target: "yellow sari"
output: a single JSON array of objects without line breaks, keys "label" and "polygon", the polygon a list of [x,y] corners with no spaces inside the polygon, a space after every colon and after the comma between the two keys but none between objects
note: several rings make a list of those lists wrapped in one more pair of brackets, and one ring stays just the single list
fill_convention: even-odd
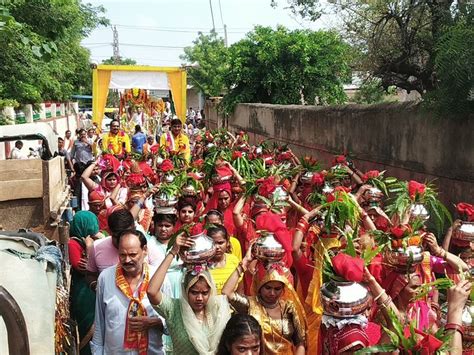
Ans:
[{"label": "yellow sari", "polygon": [[264,306],[258,300],[257,296],[246,297],[247,301],[248,313],[257,319],[261,325],[264,336],[265,354],[275,355],[280,354],[293,354],[295,349],[294,341],[297,345],[303,343],[306,347],[307,341],[307,328],[305,312],[296,292],[291,284],[285,274],[289,270],[277,264],[275,264],[267,269],[264,275],[258,272],[254,275],[253,286],[253,294],[258,295],[260,288],[265,284],[271,281],[278,281],[285,285],[284,291],[279,301],[282,312],[282,319],[274,319],[269,316]]},{"label": "yellow sari", "polygon": [[340,247],[340,242],[338,238],[332,237],[321,238],[320,237],[316,245],[314,256],[314,269],[313,276],[308,288],[308,293],[305,302],[305,309],[307,316],[306,320],[307,320],[309,332],[308,337],[308,354],[317,354],[318,352],[320,335],[320,329],[323,311],[320,295],[320,291],[322,284],[322,277],[323,257],[325,250]]}]

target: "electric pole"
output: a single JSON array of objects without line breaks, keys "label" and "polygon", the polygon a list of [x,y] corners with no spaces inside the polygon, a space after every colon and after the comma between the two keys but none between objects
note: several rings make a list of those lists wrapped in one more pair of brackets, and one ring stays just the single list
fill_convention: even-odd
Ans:
[{"label": "electric pole", "polygon": [[213,26],[213,31],[215,31],[215,24],[213,10],[212,4],[212,0],[209,0],[210,7],[212,20]]},{"label": "electric pole", "polygon": [[112,29],[113,31],[113,55],[114,63],[116,64],[120,64],[119,44],[118,33],[118,32],[115,25]]}]

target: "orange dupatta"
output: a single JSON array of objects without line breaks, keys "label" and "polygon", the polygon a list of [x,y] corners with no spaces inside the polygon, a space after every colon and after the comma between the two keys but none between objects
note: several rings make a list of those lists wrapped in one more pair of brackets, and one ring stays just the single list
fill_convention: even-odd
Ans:
[{"label": "orange dupatta", "polygon": [[116,285],[120,290],[130,301],[127,312],[127,317],[126,321],[123,346],[125,350],[133,350],[137,348],[139,355],[146,355],[148,348],[148,331],[139,332],[130,330],[129,321],[129,317],[142,316],[146,316],[147,313],[145,308],[141,302],[145,295],[148,288],[149,280],[150,279],[148,265],[144,262],[143,267],[144,272],[143,281],[138,290],[138,297],[135,298],[129,284],[123,274],[123,270],[120,264],[117,265],[115,277]]}]

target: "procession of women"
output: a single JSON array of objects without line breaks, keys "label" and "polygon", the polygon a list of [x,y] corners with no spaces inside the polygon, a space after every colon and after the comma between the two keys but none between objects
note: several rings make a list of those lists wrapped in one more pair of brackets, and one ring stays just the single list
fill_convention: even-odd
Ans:
[{"label": "procession of women", "polygon": [[[160,136],[148,135],[139,143],[120,127],[120,121],[111,121],[111,132],[102,138],[102,152],[86,165],[76,181],[82,188],[83,210],[77,211],[71,223],[69,257],[72,266],[71,313],[78,324],[81,354],[175,354],[179,355],[244,354],[349,354],[384,353],[415,354],[472,354],[474,346],[471,299],[472,241],[474,237],[474,207],[468,199],[448,208],[439,199],[436,182],[399,180],[388,171],[361,171],[348,156],[336,155],[329,164],[311,156],[299,157],[287,146],[267,141],[249,143],[247,133],[189,127],[173,118]],[[141,130],[137,122],[134,134]]]}]

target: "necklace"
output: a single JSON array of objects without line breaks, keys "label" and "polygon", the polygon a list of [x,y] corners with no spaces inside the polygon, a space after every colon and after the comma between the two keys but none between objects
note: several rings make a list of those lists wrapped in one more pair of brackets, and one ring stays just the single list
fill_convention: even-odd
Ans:
[{"label": "necklace", "polygon": [[[272,336],[272,343],[267,345],[272,349],[273,347],[277,354],[283,345],[276,342],[275,339],[275,335],[272,323],[273,318],[268,314],[267,308],[271,309],[276,307],[280,305],[279,301],[277,301],[275,305],[272,308],[268,307],[262,302],[263,307],[265,311],[266,319],[267,320],[270,327]],[[280,308],[280,320],[281,332],[281,336],[284,336],[283,321],[283,311],[281,307]],[[273,320],[276,321],[278,320]]]},{"label": "necklace", "polygon": [[273,304],[270,304],[266,302],[263,300],[258,296],[258,300],[261,305],[266,309],[273,309],[279,306],[279,301],[277,301]]}]

